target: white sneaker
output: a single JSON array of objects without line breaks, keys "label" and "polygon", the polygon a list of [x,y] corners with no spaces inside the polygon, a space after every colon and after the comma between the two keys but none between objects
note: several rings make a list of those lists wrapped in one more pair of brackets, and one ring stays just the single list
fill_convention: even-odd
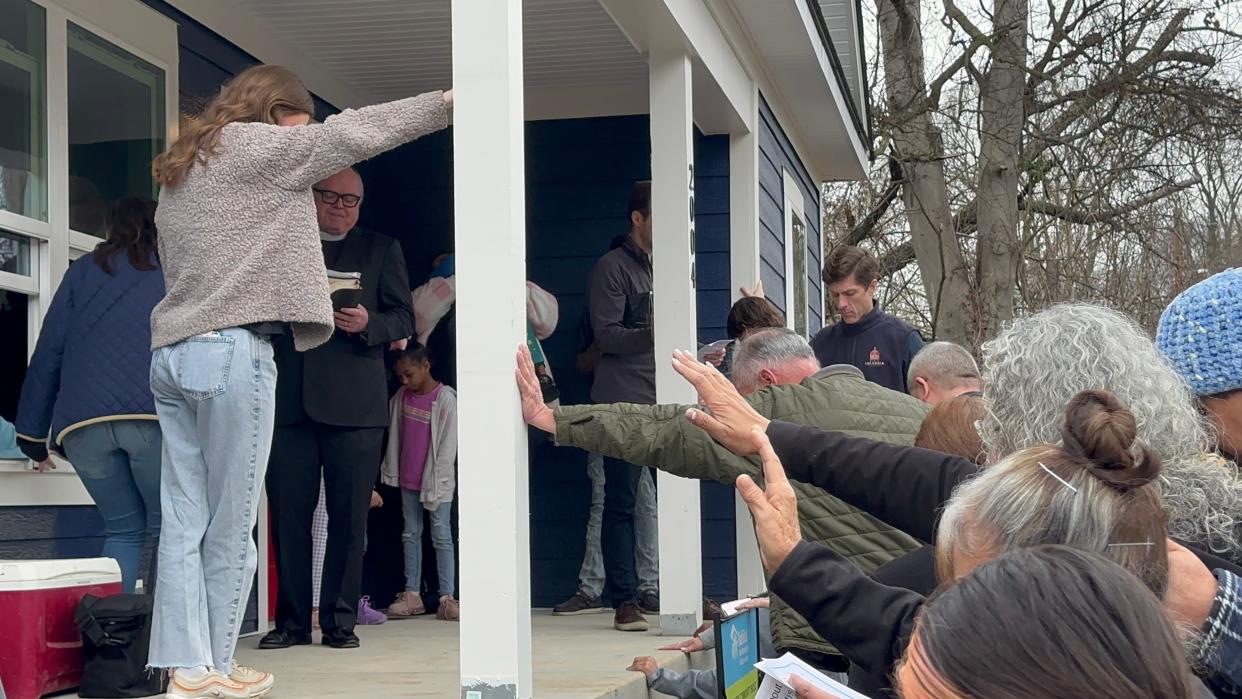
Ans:
[{"label": "white sneaker", "polygon": [[247,687],[251,698],[263,697],[274,685],[274,675],[234,663],[233,670],[227,678]]},{"label": "white sneaker", "polygon": [[177,699],[250,699],[251,695],[247,686],[233,680],[213,670],[199,677],[188,677],[186,673],[174,671],[171,675],[165,697]]}]

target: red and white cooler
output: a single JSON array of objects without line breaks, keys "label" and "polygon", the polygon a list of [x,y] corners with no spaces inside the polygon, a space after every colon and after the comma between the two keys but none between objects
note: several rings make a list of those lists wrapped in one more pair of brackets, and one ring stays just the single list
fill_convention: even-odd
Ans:
[{"label": "red and white cooler", "polygon": [[67,560],[0,560],[0,667],[1,694],[7,699],[37,699],[44,695],[78,687],[82,671],[81,636],[74,622],[74,612],[81,598],[87,594],[103,597],[120,593],[122,589],[119,567],[112,558]]}]

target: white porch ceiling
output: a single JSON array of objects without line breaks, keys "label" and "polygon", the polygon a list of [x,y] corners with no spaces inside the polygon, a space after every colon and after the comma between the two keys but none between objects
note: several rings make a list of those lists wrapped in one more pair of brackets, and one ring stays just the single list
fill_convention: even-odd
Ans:
[{"label": "white porch ceiling", "polygon": [[[216,0],[233,6],[238,14],[307,57],[338,80],[347,83],[359,97],[370,102],[391,100],[451,85],[451,0]],[[599,91],[642,98],[635,111],[646,112],[647,68],[646,62],[596,0],[524,0],[525,78],[529,100],[565,99],[571,91],[593,98]],[[550,105],[550,111],[576,111],[571,105]]]}]

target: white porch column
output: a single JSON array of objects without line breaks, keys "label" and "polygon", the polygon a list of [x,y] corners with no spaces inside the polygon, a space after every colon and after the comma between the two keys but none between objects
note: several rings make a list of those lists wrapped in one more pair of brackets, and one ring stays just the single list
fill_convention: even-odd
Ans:
[{"label": "white porch column", "polygon": [[[649,57],[652,171],[653,261],[656,380],[657,396],[659,403],[694,403],[694,390],[670,367],[673,349],[695,350],[697,346],[697,318],[694,278],[693,162],[694,158],[691,60],[683,48],[652,50]],[[700,623],[702,611],[700,524],[700,482],[658,472],[661,626],[663,634],[682,636],[692,633]]]},{"label": "white porch column", "polygon": [[[754,127],[750,132],[739,132],[730,135],[730,262],[731,298],[734,302],[741,297],[739,287],[751,288],[759,278],[760,271],[759,180],[759,140],[757,131],[760,127],[757,87],[752,84],[750,91],[749,118]],[[735,536],[738,595],[754,594],[767,588],[750,512],[740,496],[735,493]]]},{"label": "white porch column", "polygon": [[522,421],[513,370],[516,350],[526,340],[524,130],[521,3],[515,0],[490,3],[484,12],[476,0],[452,0],[452,43],[455,102],[453,134],[455,204],[456,302],[459,450],[461,619],[460,642],[461,699],[528,699],[533,696],[530,603],[528,471],[526,429]]}]

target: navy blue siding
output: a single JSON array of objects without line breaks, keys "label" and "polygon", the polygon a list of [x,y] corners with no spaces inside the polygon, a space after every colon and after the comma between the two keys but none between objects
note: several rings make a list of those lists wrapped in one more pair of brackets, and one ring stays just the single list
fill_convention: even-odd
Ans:
[{"label": "navy blue siding", "polygon": [[765,294],[781,311],[789,315],[785,296],[784,185],[783,171],[788,170],[799,183],[808,224],[807,244],[808,308],[808,332],[813,335],[820,327],[823,299],[823,292],[820,270],[822,264],[820,206],[819,190],[766,101],[761,98],[760,111],[759,148],[760,276],[764,283]]},{"label": "navy blue siding", "polygon": [[103,544],[103,522],[94,506],[67,506],[63,507],[0,507],[0,559],[63,558],[93,557],[99,554]]},{"label": "navy blue siding", "polygon": [[[536,122],[526,125],[528,278],[556,296],[561,310],[557,330],[543,345],[566,404],[589,403],[590,381],[574,370],[578,339],[578,323],[585,308],[587,279],[596,259],[608,251],[612,237],[628,232],[627,199],[634,182],[650,178],[648,118],[628,117]],[[591,492],[585,470],[586,454],[580,450],[542,444],[533,454],[530,477],[532,604],[546,606],[560,602],[576,590]]]},{"label": "navy blue siding", "polygon": [[[729,141],[727,135],[699,137],[696,142],[695,165],[696,294],[698,320],[698,340],[705,343],[723,339],[731,297],[729,246]],[[701,536],[704,594],[720,601],[737,598],[735,527],[733,488],[728,485],[706,481],[701,484]]]}]

